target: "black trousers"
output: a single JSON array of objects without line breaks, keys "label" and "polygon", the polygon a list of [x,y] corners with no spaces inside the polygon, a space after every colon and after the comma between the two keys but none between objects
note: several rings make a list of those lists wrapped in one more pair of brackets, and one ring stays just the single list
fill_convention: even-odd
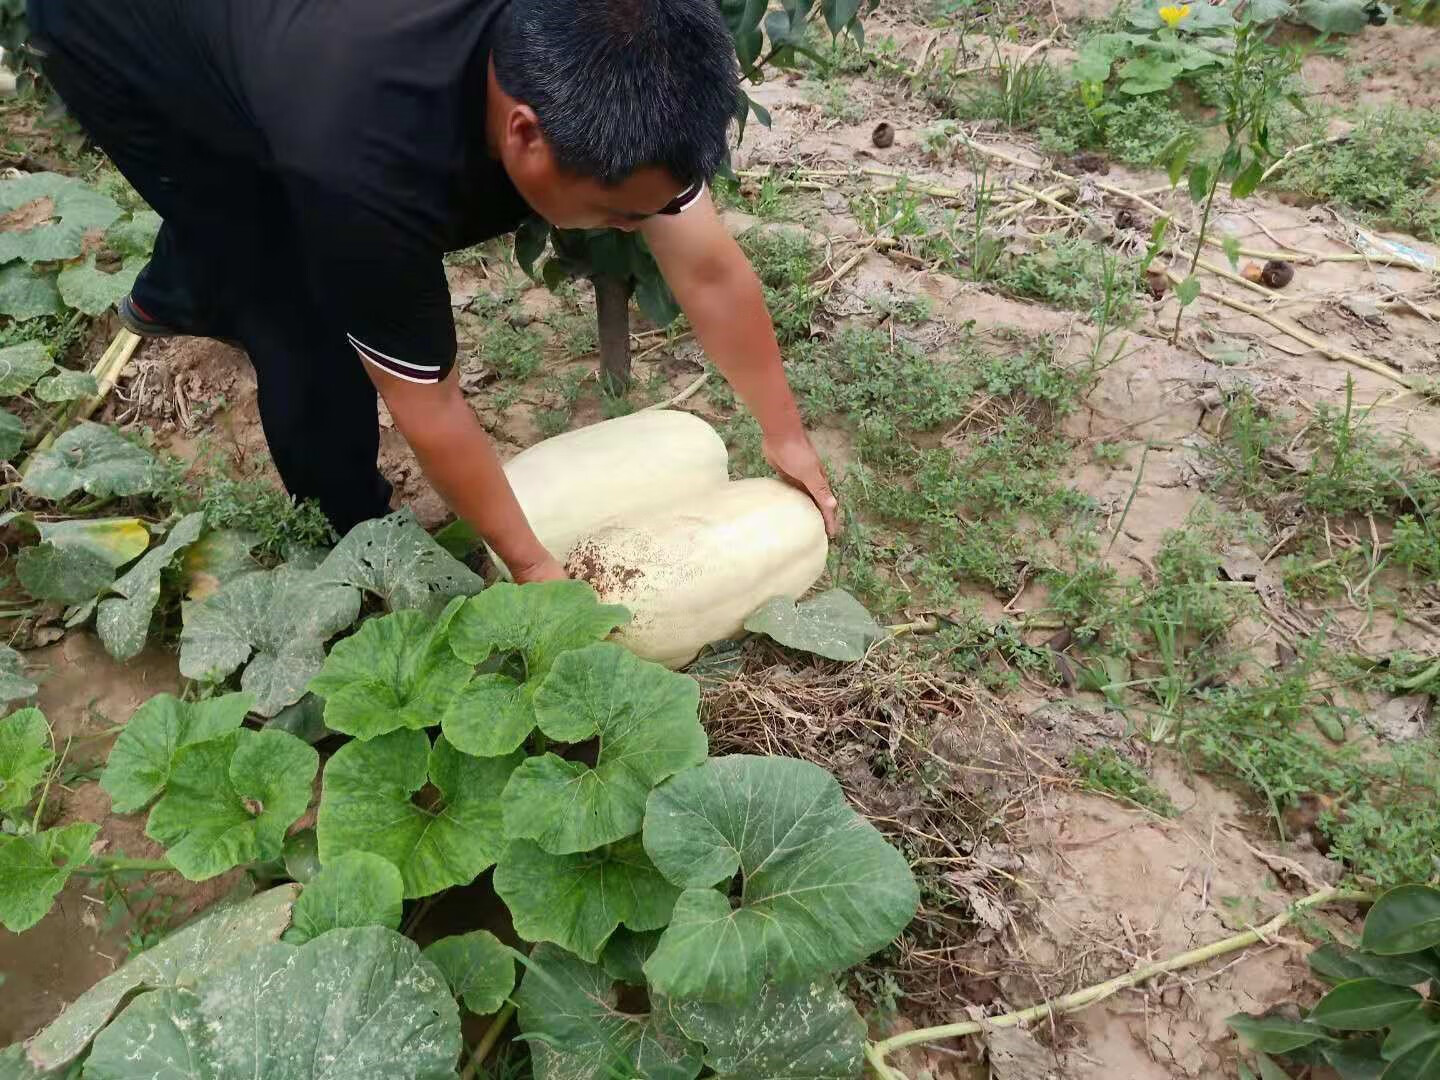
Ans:
[{"label": "black trousers", "polygon": [[30,4],[31,40],[46,77],[77,120],[164,222],[151,260],[131,293],[144,312],[160,323],[197,334],[239,340],[256,371],[260,418],[272,458],[289,493],[299,499],[315,499],[341,536],[358,522],[388,513],[391,488],[378,472],[379,429],[376,392],[343,332],[329,325],[310,288],[293,218],[279,180],[259,162],[224,156],[178,126],[124,67],[123,48],[98,57],[79,34],[67,41],[67,5],[58,0]]}]

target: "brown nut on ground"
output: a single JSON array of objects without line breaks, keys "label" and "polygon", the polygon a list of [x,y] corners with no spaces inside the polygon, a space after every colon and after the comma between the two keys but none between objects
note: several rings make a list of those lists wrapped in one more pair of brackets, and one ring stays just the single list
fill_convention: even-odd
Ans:
[{"label": "brown nut on ground", "polygon": [[872,142],[875,147],[883,149],[892,147],[895,137],[895,130],[889,122],[881,122],[874,129],[872,133]]},{"label": "brown nut on ground", "polygon": [[1272,260],[1265,263],[1261,271],[1261,280],[1264,285],[1273,289],[1283,289],[1293,281],[1295,274],[1295,268],[1293,264],[1287,261],[1279,260]]}]

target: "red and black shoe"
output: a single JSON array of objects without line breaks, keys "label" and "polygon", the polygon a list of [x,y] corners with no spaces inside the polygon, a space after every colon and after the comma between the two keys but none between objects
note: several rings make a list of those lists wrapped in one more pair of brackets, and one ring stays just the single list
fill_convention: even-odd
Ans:
[{"label": "red and black shoe", "polygon": [[[188,329],[183,329],[166,324],[154,318],[138,304],[134,300],[133,295],[126,295],[116,306],[117,314],[123,326],[141,338],[161,338],[179,336],[214,337],[213,335]],[[242,347],[238,341],[227,337],[216,337],[216,339],[237,348]]]}]

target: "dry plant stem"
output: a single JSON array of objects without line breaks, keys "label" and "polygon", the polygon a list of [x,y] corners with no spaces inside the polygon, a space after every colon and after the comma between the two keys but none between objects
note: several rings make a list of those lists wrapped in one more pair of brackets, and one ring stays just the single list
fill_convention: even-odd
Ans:
[{"label": "dry plant stem", "polygon": [[[1322,339],[1291,322],[1274,315],[1256,306],[1202,288],[1200,295],[1261,320],[1291,337],[1324,355],[1331,360],[1350,364],[1396,382],[1408,389],[1414,389],[1404,375],[1385,365],[1355,353],[1328,345]],[[1177,285],[1183,278],[1173,271],[1167,271],[1167,277]]]},{"label": "dry plant stem", "polygon": [[501,1035],[508,1025],[516,1010],[513,1003],[507,1002],[495,1017],[487,1028],[472,1054],[459,1080],[473,1080],[479,1068],[497,1045]]},{"label": "dry plant stem", "polygon": [[645,411],[664,409],[668,409],[683,403],[700,390],[708,380],[710,372],[706,371],[684,389],[670,399],[646,407]]},{"label": "dry plant stem", "polygon": [[1159,975],[1194,966],[1269,940],[1299,915],[1314,908],[1333,903],[1370,901],[1374,897],[1367,892],[1329,887],[1304,897],[1263,925],[1207,946],[1185,952],[1164,960],[1144,965],[1124,975],[1026,1009],[984,1019],[905,1032],[866,1046],[866,1057],[882,1080],[893,1080],[900,1075],[884,1063],[889,1054],[905,1047],[981,1033],[993,1028],[1013,1027],[1054,1015],[1074,1012],[1099,1002],[1122,990],[1137,986]]},{"label": "dry plant stem", "polygon": [[27,472],[36,455],[50,447],[58,435],[71,423],[90,418],[109,395],[142,339],[128,330],[120,329],[90,372],[96,378],[98,389],[94,396],[84,399],[70,410],[63,410],[57,414],[55,422],[36,446],[20,469],[22,476]]}]

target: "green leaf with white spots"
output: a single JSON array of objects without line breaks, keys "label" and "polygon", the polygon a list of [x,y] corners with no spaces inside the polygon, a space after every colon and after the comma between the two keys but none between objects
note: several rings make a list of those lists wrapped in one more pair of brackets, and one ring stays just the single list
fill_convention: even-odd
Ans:
[{"label": "green leaf with white spots", "polygon": [[57,316],[64,313],[65,307],[56,284],[56,274],[52,271],[41,271],[22,262],[16,261],[0,267],[0,316],[5,316],[21,322],[46,316]]},{"label": "green leaf with white spots", "polygon": [[[328,761],[316,825],[322,866],[348,851],[368,851],[388,859],[401,870],[407,898],[425,896],[469,882],[494,863],[503,843],[499,795],[520,757],[478,759],[460,753],[441,736],[432,747],[424,731],[401,729],[368,741],[351,741]],[[412,801],[429,780],[436,796],[426,808]]]},{"label": "green leaf with white spots", "polygon": [[24,836],[0,836],[0,924],[13,933],[22,933],[38,923],[50,909],[55,898],[76,868],[88,861],[90,846],[99,831],[99,825],[76,823]]},{"label": "green leaf with white spots", "polygon": [[403,883],[399,870],[385,858],[368,852],[352,851],[339,856],[324,865],[304,889],[294,909],[293,925],[283,938],[287,943],[300,945],[334,929],[379,925],[392,930],[399,929],[403,914]]},{"label": "green leaf with white spots", "polygon": [[193,601],[203,601],[212,596],[232,580],[261,568],[250,553],[259,541],[255,534],[239,530],[219,529],[208,533],[187,549],[181,562],[181,576],[186,597]]},{"label": "green leaf with white spots", "polygon": [[233,961],[246,959],[262,944],[276,941],[290,922],[292,905],[299,888],[287,883],[235,904],[221,905],[137,955],[83,993],[27,1044],[30,1058],[42,1070],[62,1068],[81,1055],[120,1006],[140,988],[182,984],[195,985],[203,975],[224,969]]},{"label": "green leaf with white spots", "polygon": [[444,976],[452,991],[468,1011],[480,1015],[488,1015],[499,1010],[515,986],[515,963],[510,949],[491,933],[482,930],[446,937],[435,941],[424,949],[424,956],[436,965]]},{"label": "green leaf with white spots", "polygon": [[99,387],[96,378],[90,373],[66,369],[62,369],[53,374],[42,377],[35,385],[35,397],[40,401],[50,403],[66,402],[97,395]]},{"label": "green leaf with white spots", "polygon": [[23,658],[20,653],[7,645],[0,644],[0,704],[33,697],[38,691],[38,685],[27,676]]},{"label": "green leaf with white spots", "polygon": [[457,656],[471,664],[482,664],[496,654],[513,659],[516,672],[487,673],[478,676],[461,692],[441,721],[446,737],[464,752],[484,757],[505,754],[521,746],[535,725],[534,697],[554,661],[564,652],[594,644],[630,618],[624,607],[600,604],[591,586],[579,581],[562,581],[521,585],[500,582],[467,601],[450,625],[450,642]]},{"label": "green leaf with white spots", "polygon": [[783,646],[838,661],[857,661],[864,658],[870,646],[883,639],[886,634],[861,603],[844,590],[834,589],[799,603],[783,597],[773,599],[745,620],[745,630],[762,633]]},{"label": "green leaf with white spots", "polygon": [[356,633],[336,644],[308,689],[325,699],[324,722],[332,730],[366,740],[400,728],[422,729],[436,725],[472,675],[472,667],[454,655],[448,644],[448,625],[464,600],[456,596],[437,619],[418,611],[402,611],[366,621]]},{"label": "green leaf with white spots", "polygon": [[516,997],[520,1030],[528,1036],[537,1080],[613,1080],[618,1077],[652,1080],[694,1080],[701,1070],[701,1048],[685,1039],[663,1008],[657,1007],[648,1017],[621,1011],[615,985],[604,970],[552,946],[543,944],[535,948]]},{"label": "green leaf with white spots", "polygon": [[55,761],[49,726],[39,708],[26,708],[0,719],[0,812],[16,813],[26,807]]},{"label": "green leaf with white spots", "polygon": [[[803,981],[853,965],[891,942],[909,922],[918,906],[918,889],[904,857],[848,805],[836,779],[821,767],[799,760],[738,755],[712,759],[657,786],[647,802],[643,843],[655,865],[671,882],[686,889],[677,901],[671,921],[645,968],[653,989],[668,996],[731,1001],[752,998],[765,984]],[[731,881],[738,870],[744,885],[737,906],[714,885]]]},{"label": "green leaf with white spots", "polygon": [[473,595],[483,589],[483,580],[452,556],[422,529],[409,511],[401,511],[383,518],[364,522],[354,527],[326,557],[316,571],[317,580],[351,585],[380,597],[390,610],[418,610],[436,616],[454,597]]},{"label": "green leaf with white spots", "polygon": [[233,731],[240,727],[254,700],[250,694],[230,694],[195,702],[187,702],[163,692],[150,699],[131,716],[112,748],[99,785],[110,795],[113,813],[130,813],[141,809],[164,790],[173,768],[176,754],[183,748]]},{"label": "green leaf with white spots", "polygon": [[600,851],[552,856],[530,840],[513,840],[502,855],[494,873],[494,888],[510,909],[516,932],[529,941],[551,941],[591,962],[597,962],[608,938],[621,923],[633,930],[655,930],[665,925],[680,890],[666,881],[650,862],[637,838],[629,838]]},{"label": "green leaf with white spots", "polygon": [[595,768],[551,754],[528,759],[514,772],[504,793],[504,816],[507,837],[531,838],[552,855],[586,851],[640,833],[648,794],[659,781],[705,760],[709,745],[698,718],[699,688],[694,680],[638,658],[620,645],[602,643],[564,653],[557,659],[534,697],[539,730],[563,742],[579,742],[598,736],[601,743]]},{"label": "green leaf with white spots", "polygon": [[48,542],[22,549],[16,560],[16,574],[22,586],[35,598],[70,604],[83,604],[93,600],[110,587],[115,577],[115,570],[108,559],[84,547],[59,546]]},{"label": "green leaf with white spots", "polygon": [[670,1014],[687,1038],[706,1047],[705,1062],[718,1076],[733,1080],[771,1080],[775,1078],[822,1080],[849,1080],[861,1076],[867,1027],[851,1001],[828,980],[785,986],[766,984],[756,997],[739,1003],[670,1002]]},{"label": "green leaf with white spots", "polygon": [[27,433],[23,421],[16,415],[6,410],[0,409],[0,460],[9,461],[23,448]]},{"label": "green leaf with white spots", "polygon": [[106,233],[107,246],[125,256],[147,257],[151,254],[163,220],[160,215],[148,210],[135,211],[128,219],[117,222]]},{"label": "green leaf with white spots", "polygon": [[128,660],[139,654],[145,645],[154,611],[160,599],[162,575],[186,548],[198,540],[206,522],[203,512],[197,512],[180,519],[163,543],[143,557],[135,566],[113,583],[112,590],[120,597],[103,599],[99,604],[96,625],[97,632],[110,655],[118,660]]},{"label": "green leaf with white spots", "polygon": [[301,946],[270,944],[201,980],[193,989],[167,988],[145,993],[133,1001],[97,1038],[84,1070],[91,1080],[421,1080],[453,1079],[462,1048],[458,1010],[439,972],[410,940],[381,926],[335,930]]},{"label": "green leaf with white spots", "polygon": [[150,452],[128,441],[115,431],[100,424],[84,421],[65,431],[48,450],[36,454],[21,485],[29,495],[58,501],[80,491],[99,497],[145,494],[153,491],[156,474],[156,460]]},{"label": "green leaf with white spots", "polygon": [[11,214],[28,226],[12,225],[0,232],[0,264],[19,258],[28,263],[61,261],[77,258],[83,253],[87,233],[102,232],[123,216],[123,210],[114,200],[80,180],[56,173],[41,172],[0,181],[0,212]]},{"label": "green leaf with white spots", "polygon": [[242,864],[280,858],[286,831],[307,809],[319,760],[316,750],[284,732],[240,729],[177,750],[163,795],[150,812],[145,835],[165,845],[170,862],[188,879],[201,882]]},{"label": "green leaf with white spots", "polygon": [[244,664],[240,688],[257,695],[256,713],[269,718],[302,698],[310,681],[325,664],[324,643],[352,624],[359,612],[360,594],[355,588],[320,581],[313,574],[282,567],[272,571],[253,573],[236,578],[207,600],[188,607],[180,641],[179,670],[187,677],[211,683],[223,680]]},{"label": "green leaf with white spots", "polygon": [[29,341],[0,348],[0,396],[15,396],[29,390],[39,379],[56,369],[46,347],[38,341]]}]

